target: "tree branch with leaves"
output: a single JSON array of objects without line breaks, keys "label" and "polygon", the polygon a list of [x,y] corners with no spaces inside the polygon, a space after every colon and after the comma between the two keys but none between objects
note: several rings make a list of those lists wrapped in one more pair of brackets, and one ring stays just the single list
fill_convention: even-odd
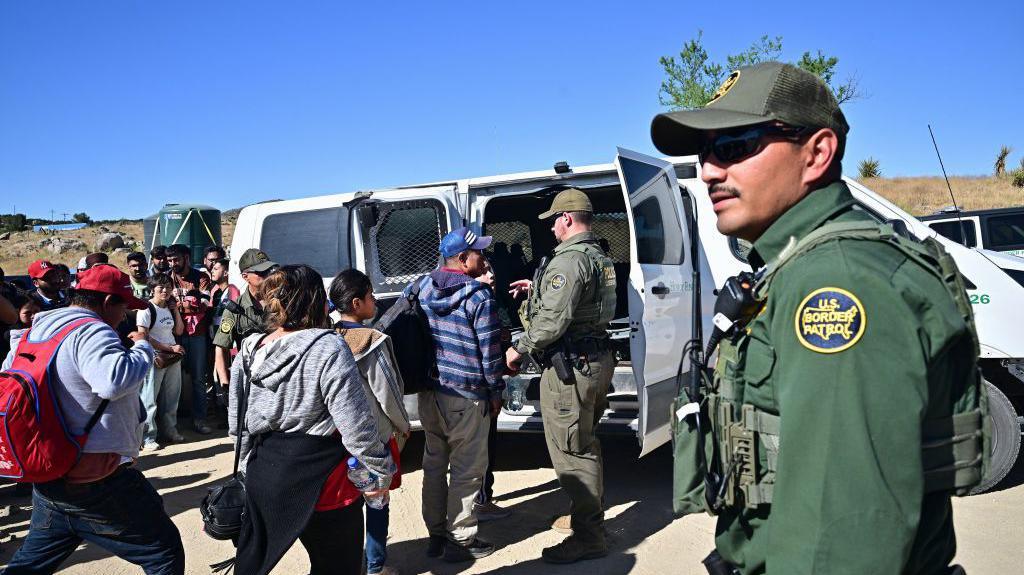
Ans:
[{"label": "tree branch with leaves", "polygon": [[[690,109],[703,107],[711,100],[715,92],[732,70],[766,61],[776,61],[781,59],[783,45],[782,36],[771,37],[765,35],[755,41],[746,49],[739,53],[727,55],[724,63],[712,60],[703,44],[703,31],[698,31],[697,36],[684,44],[678,56],[664,56],[658,59],[666,74],[659,92],[659,102],[664,106],[674,109]],[[820,49],[813,55],[808,50],[793,64],[822,78],[830,88],[840,104],[863,97],[856,76],[849,76],[840,82],[836,78],[836,71],[839,61],[838,57],[825,55]]]}]

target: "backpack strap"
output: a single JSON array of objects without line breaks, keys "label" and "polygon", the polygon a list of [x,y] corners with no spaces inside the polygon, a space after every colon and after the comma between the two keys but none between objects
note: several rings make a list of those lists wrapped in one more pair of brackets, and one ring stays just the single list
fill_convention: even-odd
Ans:
[{"label": "backpack strap", "polygon": [[150,330],[155,326],[157,313],[156,307],[151,301],[147,301],[148,311],[150,315],[149,320],[149,325],[147,329]]},{"label": "backpack strap", "polygon": [[[64,341],[73,331],[87,324],[101,322],[96,318],[87,317],[74,320],[46,339],[41,341],[31,341],[31,328],[23,335],[16,352],[16,358],[21,357],[35,362],[40,352],[51,354],[45,368],[48,373],[56,359],[57,352]],[[100,419],[109,404],[109,399],[103,399],[88,421],[84,429],[84,435],[88,435]]]},{"label": "backpack strap", "polygon": [[760,272],[754,287],[754,295],[759,300],[764,298],[776,274],[792,260],[822,244],[835,239],[860,239],[884,241],[898,234],[889,226],[869,221],[857,221],[853,222],[830,222],[812,231],[798,241],[795,237],[791,237],[789,243],[780,253],[776,259],[768,263]]}]

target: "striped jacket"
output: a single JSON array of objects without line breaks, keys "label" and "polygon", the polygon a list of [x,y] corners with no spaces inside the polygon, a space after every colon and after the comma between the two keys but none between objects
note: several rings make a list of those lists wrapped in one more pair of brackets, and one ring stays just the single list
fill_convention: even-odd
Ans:
[{"label": "striped jacket", "polygon": [[421,280],[420,302],[428,318],[435,345],[438,373],[437,390],[452,395],[483,400],[499,396],[504,387],[502,376],[505,367],[500,345],[500,324],[492,291],[488,286],[476,281],[464,274],[440,268]]}]

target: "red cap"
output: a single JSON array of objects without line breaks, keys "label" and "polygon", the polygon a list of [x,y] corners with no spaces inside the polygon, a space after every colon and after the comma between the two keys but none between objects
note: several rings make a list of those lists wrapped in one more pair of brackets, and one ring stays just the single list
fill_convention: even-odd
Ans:
[{"label": "red cap", "polygon": [[49,261],[40,259],[31,263],[28,268],[28,274],[31,279],[40,279],[44,277],[46,273],[57,268]]},{"label": "red cap", "polygon": [[97,264],[91,268],[80,271],[77,275],[77,289],[86,290],[119,296],[126,302],[129,309],[139,310],[148,308],[148,303],[134,296],[128,275],[120,270],[115,266],[108,264]]}]

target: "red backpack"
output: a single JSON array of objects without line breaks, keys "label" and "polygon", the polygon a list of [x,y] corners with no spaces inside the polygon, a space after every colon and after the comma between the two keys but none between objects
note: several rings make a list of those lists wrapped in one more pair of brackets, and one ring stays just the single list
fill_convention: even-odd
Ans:
[{"label": "red backpack", "polygon": [[84,318],[70,323],[47,340],[31,341],[30,331],[23,334],[10,369],[0,372],[0,476],[19,482],[41,483],[61,478],[77,463],[89,433],[108,405],[109,400],[103,400],[89,421],[82,435],[73,436],[68,429],[55,392],[51,386],[51,368],[59,347],[72,331],[86,324],[99,321],[93,318]]}]

